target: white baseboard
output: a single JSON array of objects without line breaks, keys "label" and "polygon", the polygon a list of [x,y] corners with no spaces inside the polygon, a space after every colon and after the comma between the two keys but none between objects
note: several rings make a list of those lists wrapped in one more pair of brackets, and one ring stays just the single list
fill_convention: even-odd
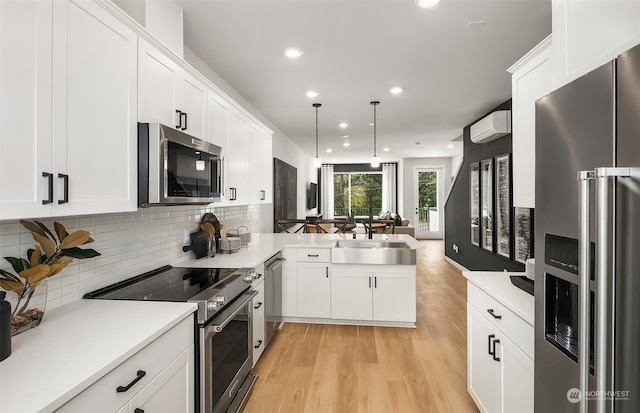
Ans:
[{"label": "white baseboard", "polygon": [[445,255],[444,257],[445,261],[446,261],[457,268],[461,271],[469,271],[468,269],[460,264],[449,257]]},{"label": "white baseboard", "polygon": [[390,322],[376,321],[354,320],[343,320],[333,319],[317,318],[295,317],[286,317],[285,315],[283,324],[287,322],[290,323],[322,324],[341,325],[373,326],[384,327],[416,328],[416,324],[413,322]]}]

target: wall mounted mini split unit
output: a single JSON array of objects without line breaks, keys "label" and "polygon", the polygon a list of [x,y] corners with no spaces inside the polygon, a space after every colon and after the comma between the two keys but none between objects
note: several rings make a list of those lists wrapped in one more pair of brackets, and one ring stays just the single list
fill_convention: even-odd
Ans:
[{"label": "wall mounted mini split unit", "polygon": [[490,142],[501,137],[511,133],[511,110],[502,110],[500,111],[495,111],[479,121],[473,124],[470,129],[470,138],[472,142],[477,144]]}]

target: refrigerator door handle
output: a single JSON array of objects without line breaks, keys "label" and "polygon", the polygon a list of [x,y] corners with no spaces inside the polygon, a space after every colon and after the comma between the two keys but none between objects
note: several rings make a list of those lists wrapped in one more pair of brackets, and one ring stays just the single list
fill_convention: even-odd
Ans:
[{"label": "refrigerator door handle", "polygon": [[583,396],[579,402],[579,413],[587,413],[588,409],[588,404],[585,396],[588,391],[589,371],[590,363],[589,347],[590,337],[589,332],[590,326],[589,307],[590,289],[589,285],[590,277],[591,262],[590,251],[590,185],[595,176],[594,171],[578,171],[580,209],[579,210],[579,262],[578,269],[580,282],[579,287],[579,350],[578,354],[579,378],[580,378],[579,385]]},{"label": "refrigerator door handle", "polygon": [[[608,187],[610,178],[627,178],[639,176],[639,168],[621,167],[604,167],[595,169],[596,187],[596,290],[597,294],[595,310],[595,363],[596,394],[604,395],[608,388],[607,363],[609,353],[613,351],[614,342],[611,349],[608,348],[609,342],[607,337],[608,327],[607,312],[608,304],[608,284],[609,276],[614,274],[610,274],[610,266],[608,250],[608,220],[609,192]],[[603,413],[607,412],[607,397],[598,397],[596,401],[596,413]]]}]

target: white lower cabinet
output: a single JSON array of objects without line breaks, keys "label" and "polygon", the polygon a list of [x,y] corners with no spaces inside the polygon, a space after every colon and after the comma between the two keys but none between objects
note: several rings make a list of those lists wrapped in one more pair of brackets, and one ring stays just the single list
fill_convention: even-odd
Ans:
[{"label": "white lower cabinet", "polygon": [[415,266],[371,266],[347,265],[333,265],[331,275],[331,318],[347,320],[365,320],[399,322],[416,322],[416,309]]},{"label": "white lower cabinet", "polygon": [[533,327],[484,292],[469,284],[468,290],[467,323],[468,391],[481,412],[490,413],[532,413],[534,398],[534,361],[516,343],[533,343]]},{"label": "white lower cabinet", "polygon": [[330,267],[330,263],[312,262],[298,262],[296,267],[297,277],[297,315],[301,317],[330,318],[331,314],[330,300],[331,288]]},{"label": "white lower cabinet", "polygon": [[194,399],[193,394],[195,373],[193,364],[194,350],[193,344],[137,394],[129,404],[129,413],[156,412],[190,412],[194,411]]},{"label": "white lower cabinet", "polygon": [[190,316],[168,331],[91,385],[56,411],[62,413],[98,412],[103,413],[117,412],[121,413],[183,412],[188,413],[194,411],[195,402],[194,319]]}]

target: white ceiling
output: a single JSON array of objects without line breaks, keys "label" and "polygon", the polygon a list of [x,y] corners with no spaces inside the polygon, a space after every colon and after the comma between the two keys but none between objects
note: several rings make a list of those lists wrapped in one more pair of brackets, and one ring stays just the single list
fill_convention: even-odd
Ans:
[{"label": "white ceiling", "polygon": [[[324,162],[368,162],[373,152],[373,109],[369,101],[380,100],[377,110],[378,155],[386,162],[408,157],[450,156],[461,151],[461,141],[453,142],[455,148],[448,148],[452,140],[462,135],[462,128],[511,97],[511,79],[505,70],[551,32],[551,0],[443,0],[433,9],[418,9],[412,0],[255,0],[177,0],[184,10],[184,42],[199,56],[284,133],[312,157],[315,153],[315,110],[311,103],[320,102],[319,125],[320,155]],[[294,45],[305,51],[301,58],[293,61],[283,56],[282,49]],[[392,95],[388,89],[393,86],[402,86],[406,90],[400,95]],[[312,89],[321,93],[316,99],[305,97],[305,92]],[[468,28],[468,22],[487,21],[483,26]],[[339,122],[349,122],[349,128],[339,129]],[[345,140],[352,144],[348,148],[342,147]]]}]

